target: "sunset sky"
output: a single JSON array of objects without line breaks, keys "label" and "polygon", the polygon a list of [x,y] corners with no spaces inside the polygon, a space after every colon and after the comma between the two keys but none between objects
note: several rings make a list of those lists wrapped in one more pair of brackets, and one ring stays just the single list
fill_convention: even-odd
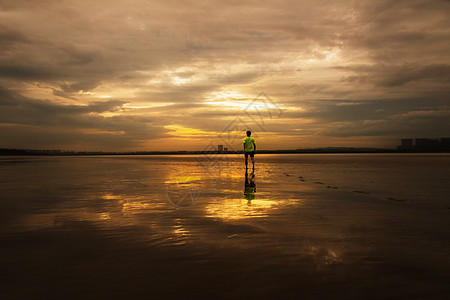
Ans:
[{"label": "sunset sky", "polygon": [[434,0],[383,1],[305,0],[248,1],[100,0],[0,0],[0,147],[114,151],[133,150],[201,150],[211,144],[224,144],[240,150],[246,128],[254,131],[259,149],[291,149],[328,146],[393,147],[399,144],[399,138],[450,137],[450,1]]}]

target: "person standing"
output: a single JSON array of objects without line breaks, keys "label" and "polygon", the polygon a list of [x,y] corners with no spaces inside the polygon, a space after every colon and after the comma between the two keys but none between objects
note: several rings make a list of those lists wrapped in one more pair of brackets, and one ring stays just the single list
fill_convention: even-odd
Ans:
[{"label": "person standing", "polygon": [[245,158],[245,165],[247,170],[248,168],[248,156],[250,156],[252,162],[253,170],[254,172],[254,156],[256,148],[255,139],[251,137],[251,131],[247,131],[246,134],[248,136],[244,138],[243,143]]}]

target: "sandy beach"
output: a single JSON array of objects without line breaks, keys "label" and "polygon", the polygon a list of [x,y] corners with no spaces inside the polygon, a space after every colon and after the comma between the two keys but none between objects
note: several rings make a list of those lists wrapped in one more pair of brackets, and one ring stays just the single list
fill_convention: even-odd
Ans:
[{"label": "sandy beach", "polygon": [[0,164],[1,195],[1,219],[1,299],[180,299],[256,299],[443,299],[447,297],[450,279],[448,271],[450,266],[450,204],[447,199],[450,155],[409,156],[405,155],[268,155],[258,157],[255,172],[246,174],[241,156],[216,157],[212,160],[191,156],[131,157],[2,157]]}]

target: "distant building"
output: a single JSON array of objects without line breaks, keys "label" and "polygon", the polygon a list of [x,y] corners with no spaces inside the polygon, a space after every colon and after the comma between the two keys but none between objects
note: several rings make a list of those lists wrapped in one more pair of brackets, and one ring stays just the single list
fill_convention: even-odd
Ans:
[{"label": "distant building", "polygon": [[429,152],[446,151],[450,151],[450,138],[433,139],[425,138],[415,138],[415,144],[413,139],[401,139],[401,145],[397,146],[397,150],[402,151],[408,152],[412,151],[417,152]]},{"label": "distant building", "polygon": [[440,150],[445,151],[450,151],[450,138],[441,138],[440,143]]},{"label": "distant building", "polygon": [[225,147],[223,150],[225,153],[228,152],[228,148]]},{"label": "distant building", "polygon": [[223,145],[218,145],[218,152],[223,152]]},{"label": "distant building", "polygon": [[438,149],[438,141],[436,140],[425,138],[416,138],[415,151],[424,152],[428,152],[437,151]]},{"label": "distant building", "polygon": [[401,143],[400,149],[406,151],[412,151],[413,149],[413,139],[403,139],[402,138]]}]

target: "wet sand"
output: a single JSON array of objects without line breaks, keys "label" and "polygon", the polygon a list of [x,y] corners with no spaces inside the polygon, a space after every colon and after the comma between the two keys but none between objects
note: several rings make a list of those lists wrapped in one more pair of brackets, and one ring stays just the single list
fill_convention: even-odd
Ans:
[{"label": "wet sand", "polygon": [[[65,157],[59,158],[4,159],[0,164],[1,196],[0,219],[1,299],[173,299],[178,298],[254,299],[447,299],[450,279],[450,211],[447,199],[433,199],[445,193],[445,178],[431,184],[435,190],[429,193],[421,188],[402,193],[384,188],[361,175],[361,182],[349,182],[339,176],[331,176],[331,162],[313,164],[317,169],[308,168],[305,162],[293,166],[292,158],[259,158],[253,179],[249,171],[246,176],[240,156],[205,161],[194,157]],[[448,157],[426,163],[440,165],[442,169],[433,168],[442,178],[447,172]]]}]

